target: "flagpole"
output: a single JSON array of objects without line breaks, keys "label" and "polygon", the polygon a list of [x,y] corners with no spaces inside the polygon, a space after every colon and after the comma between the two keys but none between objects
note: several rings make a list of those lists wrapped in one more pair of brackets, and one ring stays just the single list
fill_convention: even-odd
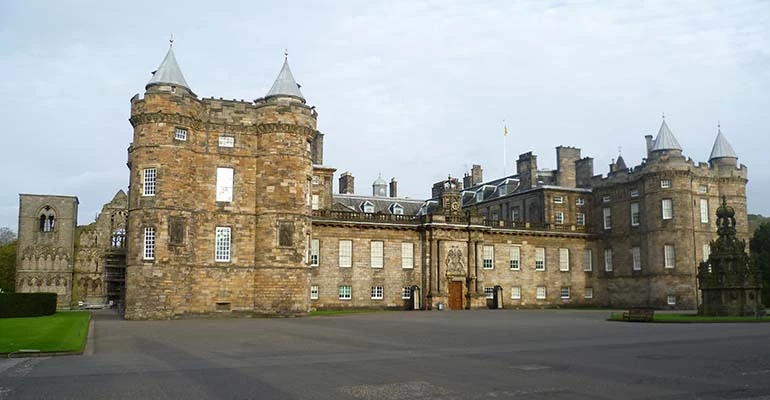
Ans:
[{"label": "flagpole", "polygon": [[503,144],[503,177],[505,177],[507,173],[506,147],[507,141],[507,127],[505,123],[505,120],[503,120],[504,127]]}]

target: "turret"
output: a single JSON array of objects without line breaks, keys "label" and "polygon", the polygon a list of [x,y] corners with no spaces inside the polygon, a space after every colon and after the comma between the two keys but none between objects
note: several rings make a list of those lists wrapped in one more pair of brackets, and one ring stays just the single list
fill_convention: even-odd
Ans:
[{"label": "turret", "polygon": [[718,126],[718,131],[709,159],[709,163],[713,166],[737,167],[737,163],[738,157],[736,153],[721,131],[721,126]]},{"label": "turret", "polygon": [[377,179],[373,182],[372,187],[372,195],[380,197],[387,197],[387,183],[382,178],[380,173]]},{"label": "turret", "polygon": [[672,132],[669,128],[664,118],[663,120],[658,133],[655,139],[650,150],[651,156],[652,157],[660,158],[662,156],[667,156],[682,157],[682,148]]},{"label": "turret", "polygon": [[160,65],[156,70],[152,72],[152,77],[145,86],[145,89],[148,93],[153,92],[187,93],[195,96],[185,79],[177,62],[173,50],[173,39],[172,39],[167,53]]},{"label": "turret", "polygon": [[265,99],[268,100],[272,98],[281,97],[292,99],[301,102],[303,105],[306,101],[300,90],[300,85],[296,83],[288,63],[288,54],[285,52],[285,60],[279,74],[268,93],[266,94]]}]

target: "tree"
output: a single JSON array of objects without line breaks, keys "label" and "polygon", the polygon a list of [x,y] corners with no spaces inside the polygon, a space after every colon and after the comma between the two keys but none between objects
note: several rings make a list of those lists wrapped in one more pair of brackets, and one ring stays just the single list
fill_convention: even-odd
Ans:
[{"label": "tree", "polygon": [[10,243],[16,240],[16,233],[11,229],[7,227],[0,227],[0,246],[9,244]]},{"label": "tree", "polygon": [[751,257],[757,268],[761,271],[763,284],[762,295],[762,300],[766,307],[770,307],[770,223],[764,221],[756,230],[750,240],[750,245]]},{"label": "tree", "polygon": [[15,288],[16,260],[17,241],[13,241],[7,244],[0,245],[0,289],[4,292],[13,292]]}]

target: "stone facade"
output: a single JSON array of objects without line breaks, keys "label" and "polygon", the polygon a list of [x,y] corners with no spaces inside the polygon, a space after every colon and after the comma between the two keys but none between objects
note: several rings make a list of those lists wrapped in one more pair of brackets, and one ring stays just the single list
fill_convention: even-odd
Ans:
[{"label": "stone facade", "polygon": [[[621,157],[611,165],[609,175],[593,175],[593,160],[574,147],[558,146],[556,170],[538,169],[537,156],[530,152],[519,155],[516,174],[485,182],[481,166],[475,164],[461,182],[452,176],[433,185],[430,200],[399,198],[396,179],[374,181],[372,196],[355,194],[354,176],[348,171],[340,175],[339,194],[333,194],[335,168],[324,164],[324,135],[316,129],[316,108],[306,104],[286,62],[268,95],[250,102],[199,97],[189,88],[170,50],[143,93],[131,99],[131,124],[135,133],[128,150],[129,192],[106,206],[95,225],[83,228],[76,246],[73,233],[60,241],[32,232],[44,204],[33,197],[22,197],[19,233],[22,247],[20,281],[40,285],[28,274],[38,270],[66,270],[74,288],[62,291],[62,305],[81,298],[93,301],[108,299],[117,289],[128,319],[159,319],[201,315],[302,315],[314,309],[347,308],[451,309],[586,306],[696,308],[696,264],[705,257],[716,230],[713,214],[722,195],[734,206],[740,238],[747,238],[746,170],[720,133],[709,163],[696,163],[685,157],[664,121],[655,143],[648,137],[648,153],[641,165],[628,169]],[[103,244],[125,233],[125,290],[106,279],[116,264],[115,250]],[[59,267],[38,268],[31,256],[45,243],[56,248]],[[74,229],[77,201],[74,208],[51,202]]]},{"label": "stone facade", "polygon": [[16,292],[48,292],[57,293],[57,308],[67,308],[71,305],[72,294],[73,268],[75,261],[74,241],[78,207],[78,198],[70,196],[57,196],[20,194],[19,215],[16,287]]}]

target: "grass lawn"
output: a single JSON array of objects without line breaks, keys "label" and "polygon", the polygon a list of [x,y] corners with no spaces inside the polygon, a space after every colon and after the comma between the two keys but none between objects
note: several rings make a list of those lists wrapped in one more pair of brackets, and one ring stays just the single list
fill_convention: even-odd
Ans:
[{"label": "grass lawn", "polygon": [[[655,313],[654,315],[653,322],[662,323],[747,323],[770,322],[770,316],[765,316],[758,319],[753,316],[700,316],[696,314]],[[622,321],[622,313],[612,313],[609,319],[611,321]]]},{"label": "grass lawn", "polygon": [[34,349],[43,352],[60,352],[81,351],[85,344],[91,313],[86,311],[75,311],[71,312],[59,312],[53,315],[40,317],[18,318],[0,318],[0,353],[8,353],[23,349]]}]

